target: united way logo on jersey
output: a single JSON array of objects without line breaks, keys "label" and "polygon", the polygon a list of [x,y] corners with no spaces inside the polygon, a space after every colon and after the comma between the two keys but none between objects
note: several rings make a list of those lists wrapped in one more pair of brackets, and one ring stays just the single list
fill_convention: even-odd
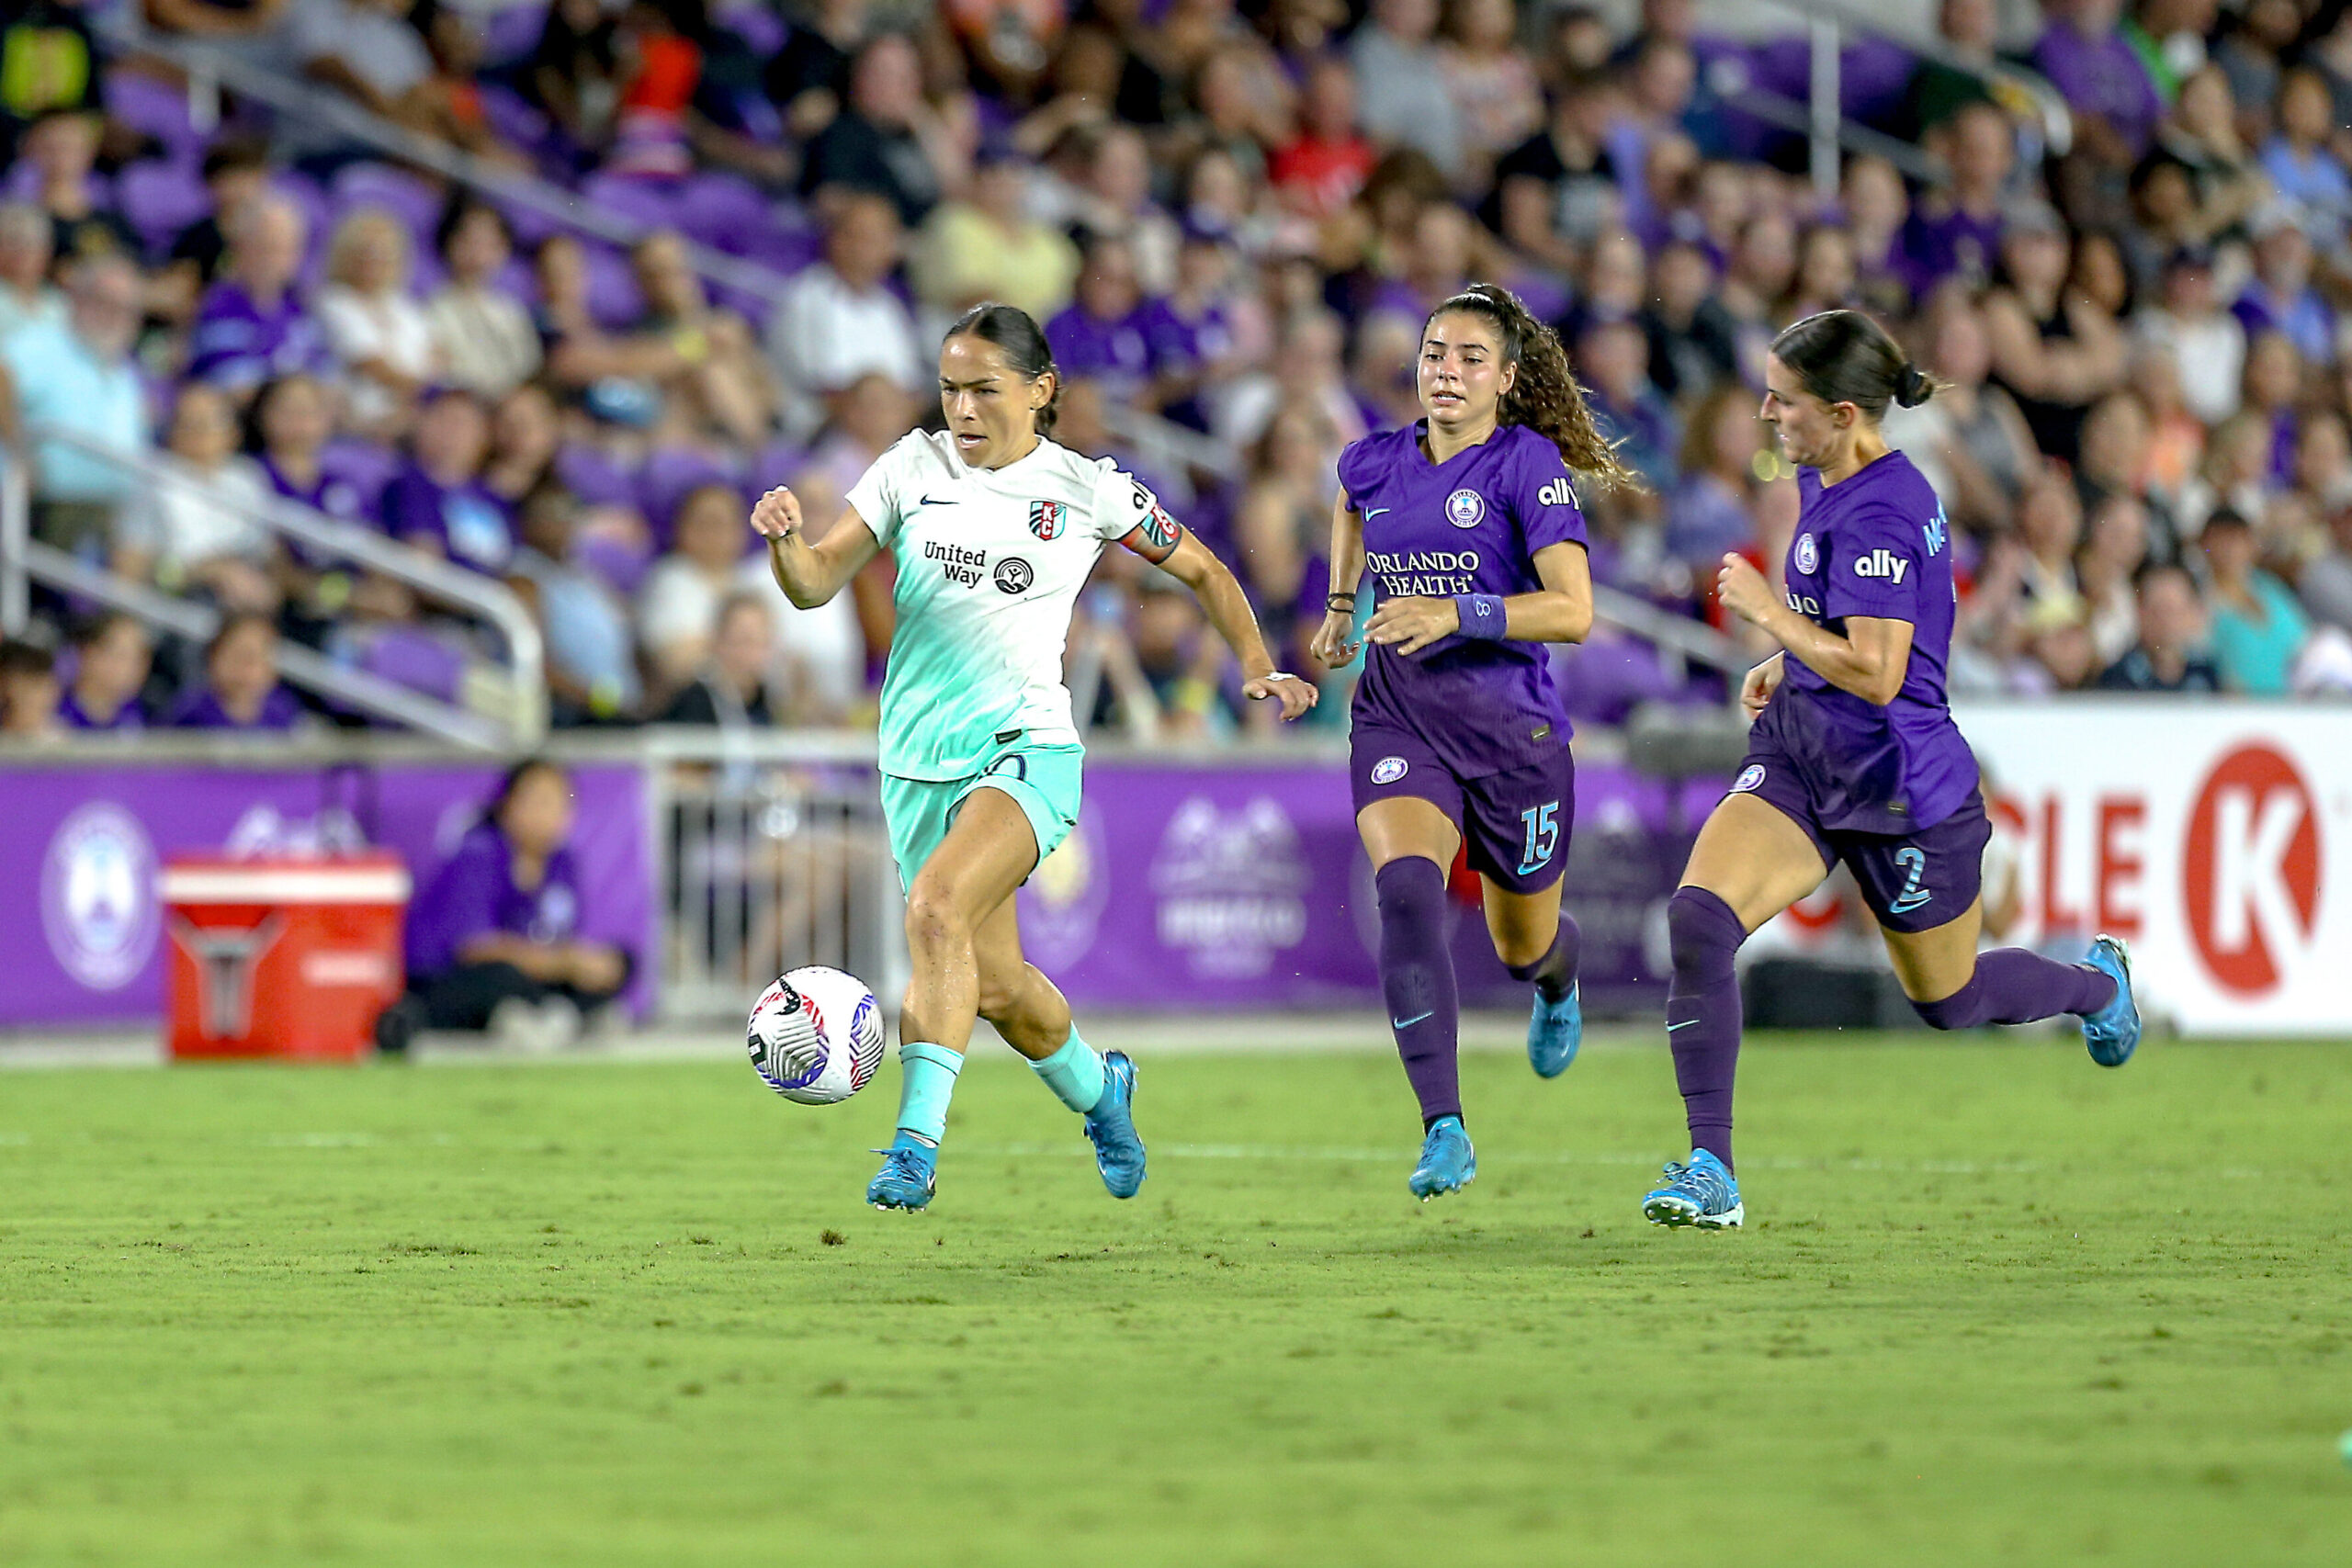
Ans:
[{"label": "united way logo on jersey", "polygon": [[1060,536],[1066,530],[1068,522],[1068,508],[1065,502],[1040,500],[1030,502],[1028,512],[1028,528],[1038,540],[1049,542]]},{"label": "united way logo on jersey", "polygon": [[1762,763],[1751,763],[1741,772],[1732,787],[1734,793],[1752,792],[1760,785],[1766,775],[1766,769]]},{"label": "united way logo on jersey", "polygon": [[1795,545],[1794,558],[1797,569],[1801,573],[1811,574],[1818,569],[1818,551],[1815,536],[1808,532],[1800,536]]},{"label": "united way logo on jersey", "polygon": [[1448,498],[1445,506],[1446,518],[1454,527],[1466,529],[1476,526],[1483,519],[1486,508],[1483,497],[1476,491],[1466,488],[1453,491]]},{"label": "united way logo on jersey", "polygon": [[1005,594],[1015,595],[1024,592],[1035,583],[1035,573],[1029,562],[1020,557],[1008,557],[998,562],[992,574],[995,586]]}]

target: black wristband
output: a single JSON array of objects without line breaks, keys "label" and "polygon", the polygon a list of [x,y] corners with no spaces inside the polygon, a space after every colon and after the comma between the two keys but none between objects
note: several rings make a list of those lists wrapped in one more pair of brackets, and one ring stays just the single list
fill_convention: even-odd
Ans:
[{"label": "black wristband", "polygon": [[1326,613],[1343,612],[1353,613],[1358,595],[1354,592],[1333,592],[1327,595]]}]

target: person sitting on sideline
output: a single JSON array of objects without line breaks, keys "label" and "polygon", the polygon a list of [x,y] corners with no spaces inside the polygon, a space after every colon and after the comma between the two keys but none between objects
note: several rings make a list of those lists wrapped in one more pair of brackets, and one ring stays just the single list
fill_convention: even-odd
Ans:
[{"label": "person sitting on sideline", "polygon": [[582,938],[582,874],[569,843],[575,821],[571,780],[560,764],[531,758],[510,770],[453,857],[425,882],[409,911],[406,936],[408,994],[378,1020],[379,1048],[400,1053],[420,1029],[484,1032],[524,1048],[557,1049],[578,1037],[583,1016],[613,1001],[634,971],[632,955],[617,946]]}]

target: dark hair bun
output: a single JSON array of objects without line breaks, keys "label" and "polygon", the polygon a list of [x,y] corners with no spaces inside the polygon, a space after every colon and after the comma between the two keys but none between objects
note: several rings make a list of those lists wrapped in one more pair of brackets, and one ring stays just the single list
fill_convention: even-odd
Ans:
[{"label": "dark hair bun", "polygon": [[1909,408],[1918,406],[1928,400],[1935,389],[1935,381],[1913,364],[1905,363],[1896,376],[1894,393],[1895,402],[1901,407]]}]

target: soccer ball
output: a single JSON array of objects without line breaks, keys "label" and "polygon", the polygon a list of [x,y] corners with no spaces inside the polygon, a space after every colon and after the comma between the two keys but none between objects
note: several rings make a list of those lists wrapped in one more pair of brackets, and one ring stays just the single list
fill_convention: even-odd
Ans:
[{"label": "soccer ball", "polygon": [[750,1015],[746,1038],[752,1063],[763,1080],[780,1095],[802,1104],[832,1104],[847,1100],[872,1080],[885,1052],[884,1027],[876,999],[865,985],[854,976],[831,967],[813,965],[792,970],[766,988]]}]

